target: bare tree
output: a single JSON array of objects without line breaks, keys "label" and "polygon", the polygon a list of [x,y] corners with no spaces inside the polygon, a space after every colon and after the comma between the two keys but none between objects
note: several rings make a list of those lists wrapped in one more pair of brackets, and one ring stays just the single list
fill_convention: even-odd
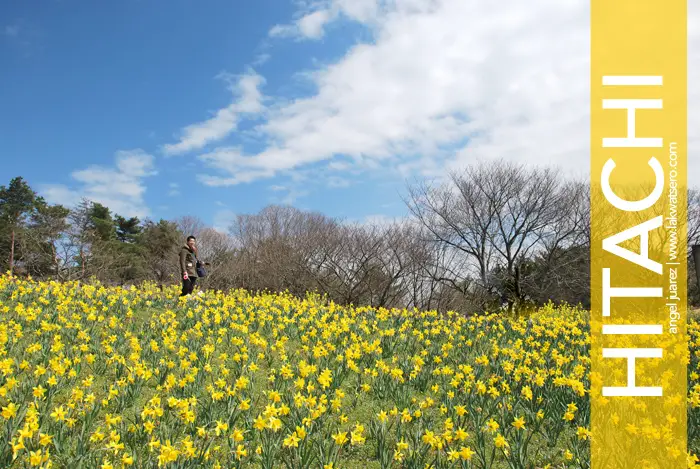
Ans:
[{"label": "bare tree", "polygon": [[499,255],[499,271],[506,275],[500,282],[506,286],[506,300],[511,310],[526,299],[526,294],[523,288],[524,278],[523,265],[527,260],[543,251],[555,252],[576,235],[580,221],[577,216],[570,220],[566,213],[566,204],[575,198],[581,190],[572,194],[562,183],[561,175],[552,169],[528,168],[512,163],[501,163],[489,168],[481,167],[476,180],[489,199],[502,202],[502,204],[494,203],[498,208],[495,212],[495,218],[498,228],[491,242]]},{"label": "bare tree", "polygon": [[184,216],[175,220],[176,225],[179,231],[185,235],[183,236],[188,236],[192,235],[198,238],[200,233],[206,228],[206,224],[198,217],[194,216]]},{"label": "bare tree", "polygon": [[381,243],[377,258],[378,267],[381,273],[376,282],[369,284],[370,294],[373,299],[373,304],[383,307],[396,307],[404,305],[410,289],[408,282],[410,272],[417,269],[413,258],[416,250],[414,244],[418,241],[415,237],[415,229],[409,220],[401,220],[385,226],[378,227]]},{"label": "bare tree", "polygon": [[531,167],[502,160],[471,165],[462,172],[451,172],[448,184],[437,187],[422,185],[410,189],[409,210],[431,236],[431,241],[441,246],[441,263],[432,267],[432,275],[442,283],[478,302],[481,309],[487,309],[496,299],[506,303],[510,310],[525,302],[529,296],[523,287],[527,284],[525,264],[538,255],[544,259],[555,256],[562,248],[583,242],[587,232],[585,199],[585,186],[578,184],[564,184],[560,172],[547,168]]},{"label": "bare tree", "polygon": [[198,231],[197,242],[198,249],[197,254],[200,261],[206,263],[207,276],[202,281],[202,287],[211,286],[215,286],[219,289],[229,288],[234,286],[234,278],[231,272],[231,268],[235,261],[234,258],[235,252],[233,239],[229,234],[220,232],[213,228],[207,227]]},{"label": "bare tree", "polygon": [[378,254],[381,247],[381,238],[379,230],[375,227],[366,227],[356,223],[354,224],[343,224],[327,234],[324,243],[321,257],[324,262],[315,266],[316,281],[322,290],[327,292],[334,301],[347,304],[358,304],[365,300],[369,301],[369,295],[368,282],[380,274],[380,269],[378,261]]},{"label": "bare tree", "polygon": [[286,290],[302,295],[314,285],[314,266],[321,254],[320,244],[333,224],[331,220],[321,214],[303,212],[293,207],[272,205],[265,208],[258,214],[237,216],[230,230],[237,250],[238,278],[243,285],[254,290],[266,289],[276,291]]},{"label": "bare tree", "polygon": [[578,302],[588,303],[590,276],[590,215],[589,186],[587,182],[573,180],[561,185],[559,191],[552,201],[555,212],[554,220],[547,229],[537,252],[525,266],[528,271],[523,280],[524,287],[532,297],[541,303],[551,299],[555,301]]},{"label": "bare tree", "polygon": [[443,247],[442,256],[450,259],[449,265],[441,261],[440,268],[433,264],[433,279],[460,291],[461,280],[472,273],[480,279],[481,288],[487,291],[489,279],[488,275],[492,266],[493,248],[489,242],[495,230],[494,217],[494,208],[490,206],[487,199],[475,186],[461,183],[457,175],[453,174],[451,178],[455,187],[445,185],[436,187],[424,182],[409,188],[409,198],[406,202],[411,213],[425,229],[425,241]]}]

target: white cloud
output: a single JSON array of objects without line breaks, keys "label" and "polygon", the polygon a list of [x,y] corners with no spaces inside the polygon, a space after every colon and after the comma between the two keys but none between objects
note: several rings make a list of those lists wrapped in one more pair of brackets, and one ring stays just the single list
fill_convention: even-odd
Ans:
[{"label": "white cloud", "polygon": [[33,21],[28,21],[22,18],[18,18],[9,23],[4,26],[0,25],[0,39],[5,39],[5,42],[12,47],[12,50],[19,53],[27,59],[35,54],[43,51],[45,44],[45,34],[42,28],[38,27]]},{"label": "white cloud", "polygon": [[377,16],[380,10],[380,2],[377,0],[334,0],[332,5],[350,19],[365,23],[371,23]]},{"label": "white cloud", "polygon": [[58,185],[53,184],[49,185],[44,185],[39,191],[50,203],[61,204],[67,207],[72,207],[79,203],[81,196],[78,192],[74,191],[63,185]]},{"label": "white cloud", "polygon": [[274,25],[269,32],[270,37],[289,37],[294,35],[297,30],[295,26],[289,25]]},{"label": "white cloud", "polygon": [[319,38],[323,36],[325,24],[331,19],[331,12],[328,10],[318,10],[303,17],[297,22],[299,30],[305,37],[312,38]]},{"label": "white cloud", "polygon": [[265,83],[264,77],[254,72],[249,73],[241,76],[236,81],[236,77],[226,74],[221,76],[229,81],[231,91],[239,97],[232,108],[237,112],[254,114],[263,111],[263,96],[259,88]]},{"label": "white cloud", "polygon": [[279,195],[275,195],[269,198],[269,202],[273,204],[292,205],[297,201],[311,193],[307,185],[300,183],[295,184],[283,185],[270,185],[269,190]]},{"label": "white cloud", "polygon": [[334,176],[330,176],[326,181],[329,188],[345,188],[350,186],[351,182],[347,179],[340,177]]},{"label": "white cloud", "polygon": [[83,198],[100,203],[111,209],[113,213],[128,217],[136,216],[142,218],[150,215],[150,211],[143,198],[146,189],[144,179],[157,174],[154,168],[154,157],[140,149],[125,151],[118,151],[115,156],[115,167],[108,167],[92,165],[84,169],[73,172],[71,176],[80,186],[76,188],[70,188],[64,185],[46,185],[40,188],[40,193],[45,196],[48,201],[71,207],[76,204]]},{"label": "white cloud", "polygon": [[389,226],[395,223],[407,222],[406,217],[394,217],[383,214],[377,213],[358,218],[348,218],[342,221],[346,224],[351,225],[364,225],[369,227],[371,226],[381,228]]},{"label": "white cloud", "polygon": [[394,222],[398,220],[398,218],[389,216],[382,214],[376,214],[374,215],[368,215],[363,219],[363,223],[367,225],[373,225],[380,226],[389,225]]},{"label": "white cloud", "polygon": [[234,96],[233,102],[228,106],[217,111],[214,116],[202,122],[189,125],[182,129],[178,143],[164,145],[163,149],[167,155],[174,155],[200,149],[209,144],[223,139],[236,129],[242,114],[257,114],[263,110],[263,96],[259,88],[265,83],[263,77],[253,71],[237,77],[226,74],[219,76],[229,82],[229,88]]},{"label": "white cloud", "polygon": [[253,66],[257,66],[262,65],[269,61],[271,57],[271,55],[267,53],[260,53],[253,62],[252,64]]},{"label": "white cloud", "polygon": [[370,22],[374,20],[379,10],[379,2],[375,0],[327,0],[308,4],[303,6],[298,18],[291,24],[281,25],[275,25],[268,34],[273,37],[295,37],[299,39],[319,39],[325,35],[325,27],[338,18],[345,17],[353,21]]},{"label": "white cloud", "polygon": [[3,34],[9,37],[15,37],[19,34],[20,30],[20,26],[18,25],[6,25],[3,31]]},{"label": "white cloud", "polygon": [[225,209],[217,212],[214,216],[213,228],[218,231],[222,233],[228,233],[229,228],[236,218],[236,213],[231,210]]},{"label": "white cloud", "polygon": [[344,171],[349,169],[353,167],[347,162],[341,161],[333,161],[327,165],[329,170],[340,171]]},{"label": "white cloud", "polygon": [[310,194],[310,191],[305,189],[292,188],[286,195],[285,197],[277,201],[278,202],[284,205],[294,205],[298,200],[307,196]]},{"label": "white cloud", "polygon": [[177,183],[170,183],[169,186],[170,187],[169,196],[174,197],[180,195],[179,186],[179,184]]},{"label": "white cloud", "polygon": [[[353,45],[339,61],[305,74],[317,88],[312,95],[270,108],[258,130],[268,143],[258,154],[247,155],[240,149],[222,149],[203,157],[214,168],[225,174],[206,178],[223,186],[294,172],[324,160],[336,168],[361,166],[400,176],[419,175],[436,176],[480,158],[506,158],[530,163],[555,164],[563,169],[587,175],[589,171],[589,2],[584,0],[548,0],[487,2],[472,0],[331,0],[304,6],[294,25],[275,28],[310,38],[320,37],[330,23],[342,17],[364,24],[373,35],[372,43]],[[689,130],[699,126],[700,88],[690,85],[700,82],[700,40],[698,25],[700,4],[691,1],[689,8]],[[689,158],[691,181],[700,179],[700,160]],[[700,137],[689,135],[689,153],[700,148]],[[332,161],[342,154],[343,164]]]}]

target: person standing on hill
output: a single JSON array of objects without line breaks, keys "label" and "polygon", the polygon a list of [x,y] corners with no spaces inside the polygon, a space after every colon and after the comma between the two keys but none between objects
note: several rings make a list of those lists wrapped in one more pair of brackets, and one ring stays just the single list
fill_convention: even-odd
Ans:
[{"label": "person standing on hill", "polygon": [[194,236],[187,236],[186,245],[181,248],[179,256],[179,261],[182,280],[182,291],[180,295],[181,297],[191,294],[194,288],[198,276],[197,273],[197,259],[196,240]]}]

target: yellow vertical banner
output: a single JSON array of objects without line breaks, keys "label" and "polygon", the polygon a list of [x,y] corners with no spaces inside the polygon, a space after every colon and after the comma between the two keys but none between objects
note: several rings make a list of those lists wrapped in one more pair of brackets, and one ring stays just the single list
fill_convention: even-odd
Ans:
[{"label": "yellow vertical banner", "polygon": [[680,469],[686,467],[687,435],[686,407],[688,354],[686,333],[687,293],[687,148],[687,0],[591,0],[591,204],[591,469]]}]

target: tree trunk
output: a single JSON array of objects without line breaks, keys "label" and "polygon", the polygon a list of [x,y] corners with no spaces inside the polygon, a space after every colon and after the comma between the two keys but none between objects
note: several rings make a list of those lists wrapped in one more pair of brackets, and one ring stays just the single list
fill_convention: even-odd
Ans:
[{"label": "tree trunk", "polygon": [[11,241],[10,252],[9,267],[10,273],[12,276],[14,264],[14,254],[15,236],[15,232],[14,227],[11,232]]},{"label": "tree trunk", "polygon": [[522,304],[522,300],[523,294],[522,296],[521,281],[521,275],[520,266],[516,265],[514,269],[515,297],[515,301],[517,302],[517,306],[520,307]]},{"label": "tree trunk", "polygon": [[81,269],[81,275],[80,280],[84,280],[85,272],[85,259],[84,254],[82,246],[80,249]]},{"label": "tree trunk", "polygon": [[53,242],[51,242],[52,254],[54,262],[56,279],[60,281],[61,280],[60,269],[60,265],[56,248]]}]

